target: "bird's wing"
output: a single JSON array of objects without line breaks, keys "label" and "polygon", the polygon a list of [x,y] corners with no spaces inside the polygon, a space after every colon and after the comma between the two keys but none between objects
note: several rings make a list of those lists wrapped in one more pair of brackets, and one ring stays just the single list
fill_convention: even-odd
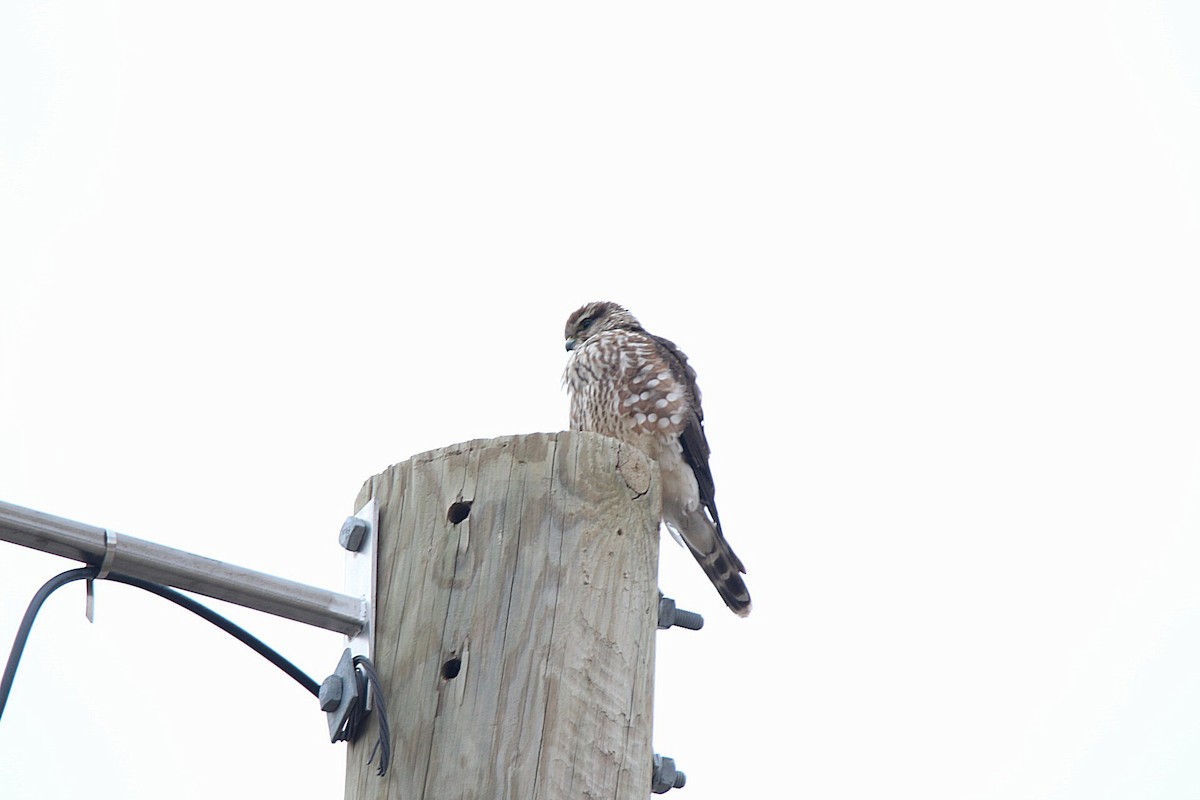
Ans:
[{"label": "bird's wing", "polygon": [[695,475],[701,501],[708,512],[719,534],[723,536],[715,500],[715,486],[709,463],[711,450],[703,428],[703,412],[701,402],[701,394],[696,382],[696,373],[689,363],[685,354],[671,341],[662,337],[652,336],[664,360],[668,365],[674,377],[684,388],[688,396],[690,411],[686,424],[679,433],[685,461]]}]

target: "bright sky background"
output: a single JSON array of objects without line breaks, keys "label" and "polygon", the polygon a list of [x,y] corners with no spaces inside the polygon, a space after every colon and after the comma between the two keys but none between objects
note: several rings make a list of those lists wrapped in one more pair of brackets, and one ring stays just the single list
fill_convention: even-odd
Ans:
[{"label": "bright sky background", "polygon": [[[607,3],[5,2],[0,7],[0,499],[330,588],[342,588],[337,531],[365,478],[416,453],[458,441],[564,427],[562,323],[585,300],[615,299],[684,348],[700,373],[723,522],[747,569],[756,612],[745,622],[727,613],[687,553],[664,541],[662,588],[709,620],[703,633],[660,633],[654,745],[690,775],[680,798],[1180,798],[1200,795],[1200,6],[1191,1]],[[85,623],[82,586],[58,593],[39,617],[0,730],[0,796],[13,800],[251,797],[342,798],[343,747],[328,744],[324,718],[308,695],[240,645],[174,606],[122,586],[99,585],[96,625]],[[70,562],[0,543],[0,642],[4,655],[31,593]],[[336,664],[341,637],[235,608],[231,615],[320,678]]]}]

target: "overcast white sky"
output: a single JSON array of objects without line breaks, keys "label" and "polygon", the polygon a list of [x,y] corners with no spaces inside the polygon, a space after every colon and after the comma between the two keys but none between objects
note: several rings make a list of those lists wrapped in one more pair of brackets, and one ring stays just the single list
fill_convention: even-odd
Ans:
[{"label": "overcast white sky", "polygon": [[[743,622],[727,612],[684,550],[663,543],[662,588],[709,619],[703,633],[660,633],[654,746],[690,774],[682,798],[1180,798],[1200,795],[1200,12],[1192,1],[574,3],[6,2],[0,5],[0,499],[330,588],[342,587],[336,532],[364,480],[394,462],[455,441],[564,427],[562,322],[583,301],[613,298],[682,346],[700,372],[723,522],[747,569],[756,612]],[[324,719],[308,695],[244,648],[175,607],[122,586],[100,585],[97,624],[87,625],[78,585],[58,593],[40,616],[0,730],[0,796],[12,800],[250,797],[341,798],[344,749],[327,743]],[[31,593],[70,562],[0,544],[0,645],[5,653]],[[341,637],[234,608],[231,614],[320,679],[337,662]]]}]

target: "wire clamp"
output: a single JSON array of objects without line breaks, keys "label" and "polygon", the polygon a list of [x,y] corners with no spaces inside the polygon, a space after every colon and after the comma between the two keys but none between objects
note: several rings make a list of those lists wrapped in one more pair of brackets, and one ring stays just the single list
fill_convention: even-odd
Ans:
[{"label": "wire clamp", "polygon": [[86,588],[85,615],[89,623],[94,623],[95,598],[94,581],[107,578],[110,573],[111,567],[115,557],[117,542],[117,533],[105,527],[104,531],[105,539],[105,551],[99,568],[95,577],[86,580]]}]

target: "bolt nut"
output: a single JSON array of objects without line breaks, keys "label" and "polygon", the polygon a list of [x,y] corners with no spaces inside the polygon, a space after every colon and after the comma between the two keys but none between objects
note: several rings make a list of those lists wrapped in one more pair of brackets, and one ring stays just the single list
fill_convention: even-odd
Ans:
[{"label": "bolt nut", "polygon": [[339,535],[339,542],[344,549],[353,552],[358,552],[362,547],[368,528],[367,522],[359,518],[351,516],[346,519],[341,528]]},{"label": "bolt nut", "polygon": [[671,598],[664,597],[660,592],[659,600],[658,617],[657,625],[658,629],[668,629],[673,625],[675,610],[675,601]]},{"label": "bolt nut", "polygon": [[326,678],[319,688],[318,698],[321,710],[327,712],[332,712],[338,709],[342,702],[343,690],[343,680],[341,676],[334,674]]},{"label": "bolt nut", "polygon": [[686,775],[682,772],[677,770],[673,758],[658,755],[654,753],[653,761],[652,785],[651,789],[653,794],[663,794],[673,788],[683,788],[686,782]]}]

